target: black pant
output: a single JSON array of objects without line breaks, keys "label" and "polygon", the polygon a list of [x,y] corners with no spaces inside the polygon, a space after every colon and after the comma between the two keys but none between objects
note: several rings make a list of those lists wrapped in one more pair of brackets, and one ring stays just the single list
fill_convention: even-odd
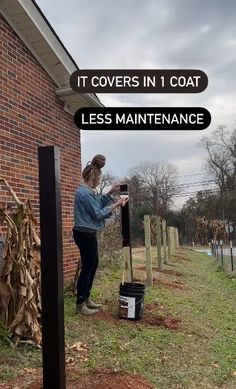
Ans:
[{"label": "black pant", "polygon": [[78,247],[80,251],[81,260],[81,264],[82,268],[78,279],[77,286],[77,305],[85,301],[85,299],[89,297],[93,282],[94,278],[98,265],[99,260],[98,255],[98,249],[96,233],[92,233],[82,232],[75,230],[73,230],[73,235],[75,242]]}]

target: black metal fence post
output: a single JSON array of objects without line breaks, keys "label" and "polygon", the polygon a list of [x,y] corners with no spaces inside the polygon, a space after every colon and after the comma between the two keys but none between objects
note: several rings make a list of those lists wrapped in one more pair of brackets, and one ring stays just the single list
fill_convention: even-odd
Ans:
[{"label": "black metal fence post", "polygon": [[218,241],[216,241],[216,256],[218,262]]},{"label": "black metal fence post", "polygon": [[39,178],[40,200],[40,217],[41,239],[41,259],[42,281],[42,314],[43,358],[43,389],[65,389],[65,360],[64,337],[64,301],[63,278],[63,256],[62,241],[61,218],[61,199],[60,176],[60,153],[57,147],[48,146],[46,147],[39,147],[38,151],[39,161]]},{"label": "black metal fence post", "polygon": [[211,251],[213,256],[214,254],[214,243],[213,242],[215,241],[211,240]]},{"label": "black metal fence post", "polygon": [[232,239],[230,242],[230,248],[231,262],[231,267],[233,273],[234,270],[233,255],[233,250]]},{"label": "black metal fence post", "polygon": [[222,268],[224,263],[223,258],[223,242],[221,239],[220,244],[221,254],[221,258]]},{"label": "black metal fence post", "polygon": [[[130,219],[129,202],[128,202],[123,206],[121,208],[121,223],[122,233],[123,243],[123,247],[130,247],[130,258],[131,278],[132,283],[133,281],[133,275],[132,256],[131,235],[130,223]],[[127,184],[123,184],[121,185],[120,186],[120,196],[127,196],[129,195],[128,186]]]},{"label": "black metal fence post", "polygon": [[213,240],[214,254],[215,258],[216,256],[216,240]]}]

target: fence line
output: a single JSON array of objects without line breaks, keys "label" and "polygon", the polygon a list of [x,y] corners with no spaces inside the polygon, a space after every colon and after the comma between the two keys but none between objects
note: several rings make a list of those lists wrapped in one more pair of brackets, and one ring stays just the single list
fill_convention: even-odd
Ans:
[{"label": "fence line", "polygon": [[[166,227],[166,222],[163,218],[162,223],[160,216],[156,216],[151,218],[155,226],[156,245],[157,253],[157,265],[158,271],[162,271],[162,264],[168,264],[168,261],[178,248],[179,246],[179,237],[178,228],[171,226]],[[147,284],[152,286],[153,282],[152,262],[151,241],[151,233],[150,235],[151,227],[150,229],[151,220],[150,215],[144,215],[144,223],[145,245],[146,268],[147,272]],[[162,254],[161,247],[161,242],[163,242],[163,257]]]},{"label": "fence line", "polygon": [[224,270],[231,273],[236,274],[236,248],[233,247],[232,241],[231,240],[228,246],[224,245],[223,241],[212,240],[211,243],[211,252],[213,256],[215,256],[217,262],[222,268]]},{"label": "fence line", "polygon": [[147,285],[153,285],[153,281],[152,264],[151,245],[150,226],[150,217],[149,215],[145,215],[144,218],[144,222],[145,238],[146,256],[146,260],[147,278]]}]

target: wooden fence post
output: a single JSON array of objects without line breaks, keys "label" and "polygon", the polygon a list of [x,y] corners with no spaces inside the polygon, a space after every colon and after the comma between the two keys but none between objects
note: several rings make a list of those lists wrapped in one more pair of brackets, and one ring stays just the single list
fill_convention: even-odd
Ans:
[{"label": "wooden fence post", "polygon": [[179,231],[177,227],[177,247],[180,247],[179,238]]},{"label": "wooden fence post", "polygon": [[167,226],[168,243],[168,259],[170,259],[170,258],[174,253],[175,249],[174,236],[174,227],[170,226],[168,228]]},{"label": "wooden fence post", "polygon": [[170,260],[171,254],[171,229],[170,231],[171,227],[169,225],[167,228],[167,243],[168,247],[167,245],[168,253],[168,261]]},{"label": "wooden fence post", "polygon": [[174,252],[177,248],[177,231],[176,227],[173,227],[173,238],[174,248]]},{"label": "wooden fence post", "polygon": [[171,254],[173,255],[175,251],[175,235],[174,228],[172,225],[171,230]]},{"label": "wooden fence post", "polygon": [[131,264],[130,259],[130,247],[128,246],[124,247],[123,248],[122,255],[123,255],[124,273],[122,282],[132,282]]},{"label": "wooden fence post", "polygon": [[178,249],[179,245],[179,235],[178,228],[175,228],[175,237],[176,245],[176,249]]},{"label": "wooden fence post", "polygon": [[163,244],[163,256],[164,262],[162,263],[167,264],[167,244],[166,227],[166,222],[163,218],[162,223],[162,228]]},{"label": "wooden fence post", "polygon": [[156,216],[156,225],[157,243],[157,255],[158,267],[158,271],[161,271],[162,267],[161,247],[161,223],[160,216]]},{"label": "wooden fence post", "polygon": [[151,252],[151,247],[150,228],[150,217],[149,215],[145,215],[144,218],[144,222],[145,238],[146,256],[146,260],[147,278],[147,285],[153,285],[152,263]]},{"label": "wooden fence post", "polygon": [[175,227],[172,226],[171,229],[171,233],[172,247],[172,254],[175,250]]}]

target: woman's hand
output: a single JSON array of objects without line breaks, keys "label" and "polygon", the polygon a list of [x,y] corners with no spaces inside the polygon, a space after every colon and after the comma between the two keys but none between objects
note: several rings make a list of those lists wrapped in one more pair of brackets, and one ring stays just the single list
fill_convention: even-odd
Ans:
[{"label": "woman's hand", "polygon": [[114,202],[112,209],[114,209],[120,206],[123,206],[128,202],[129,198],[127,197],[125,198],[119,199],[115,204]]},{"label": "woman's hand", "polygon": [[117,201],[120,202],[120,205],[123,206],[129,201],[129,197],[128,196],[123,198],[122,198]]}]

